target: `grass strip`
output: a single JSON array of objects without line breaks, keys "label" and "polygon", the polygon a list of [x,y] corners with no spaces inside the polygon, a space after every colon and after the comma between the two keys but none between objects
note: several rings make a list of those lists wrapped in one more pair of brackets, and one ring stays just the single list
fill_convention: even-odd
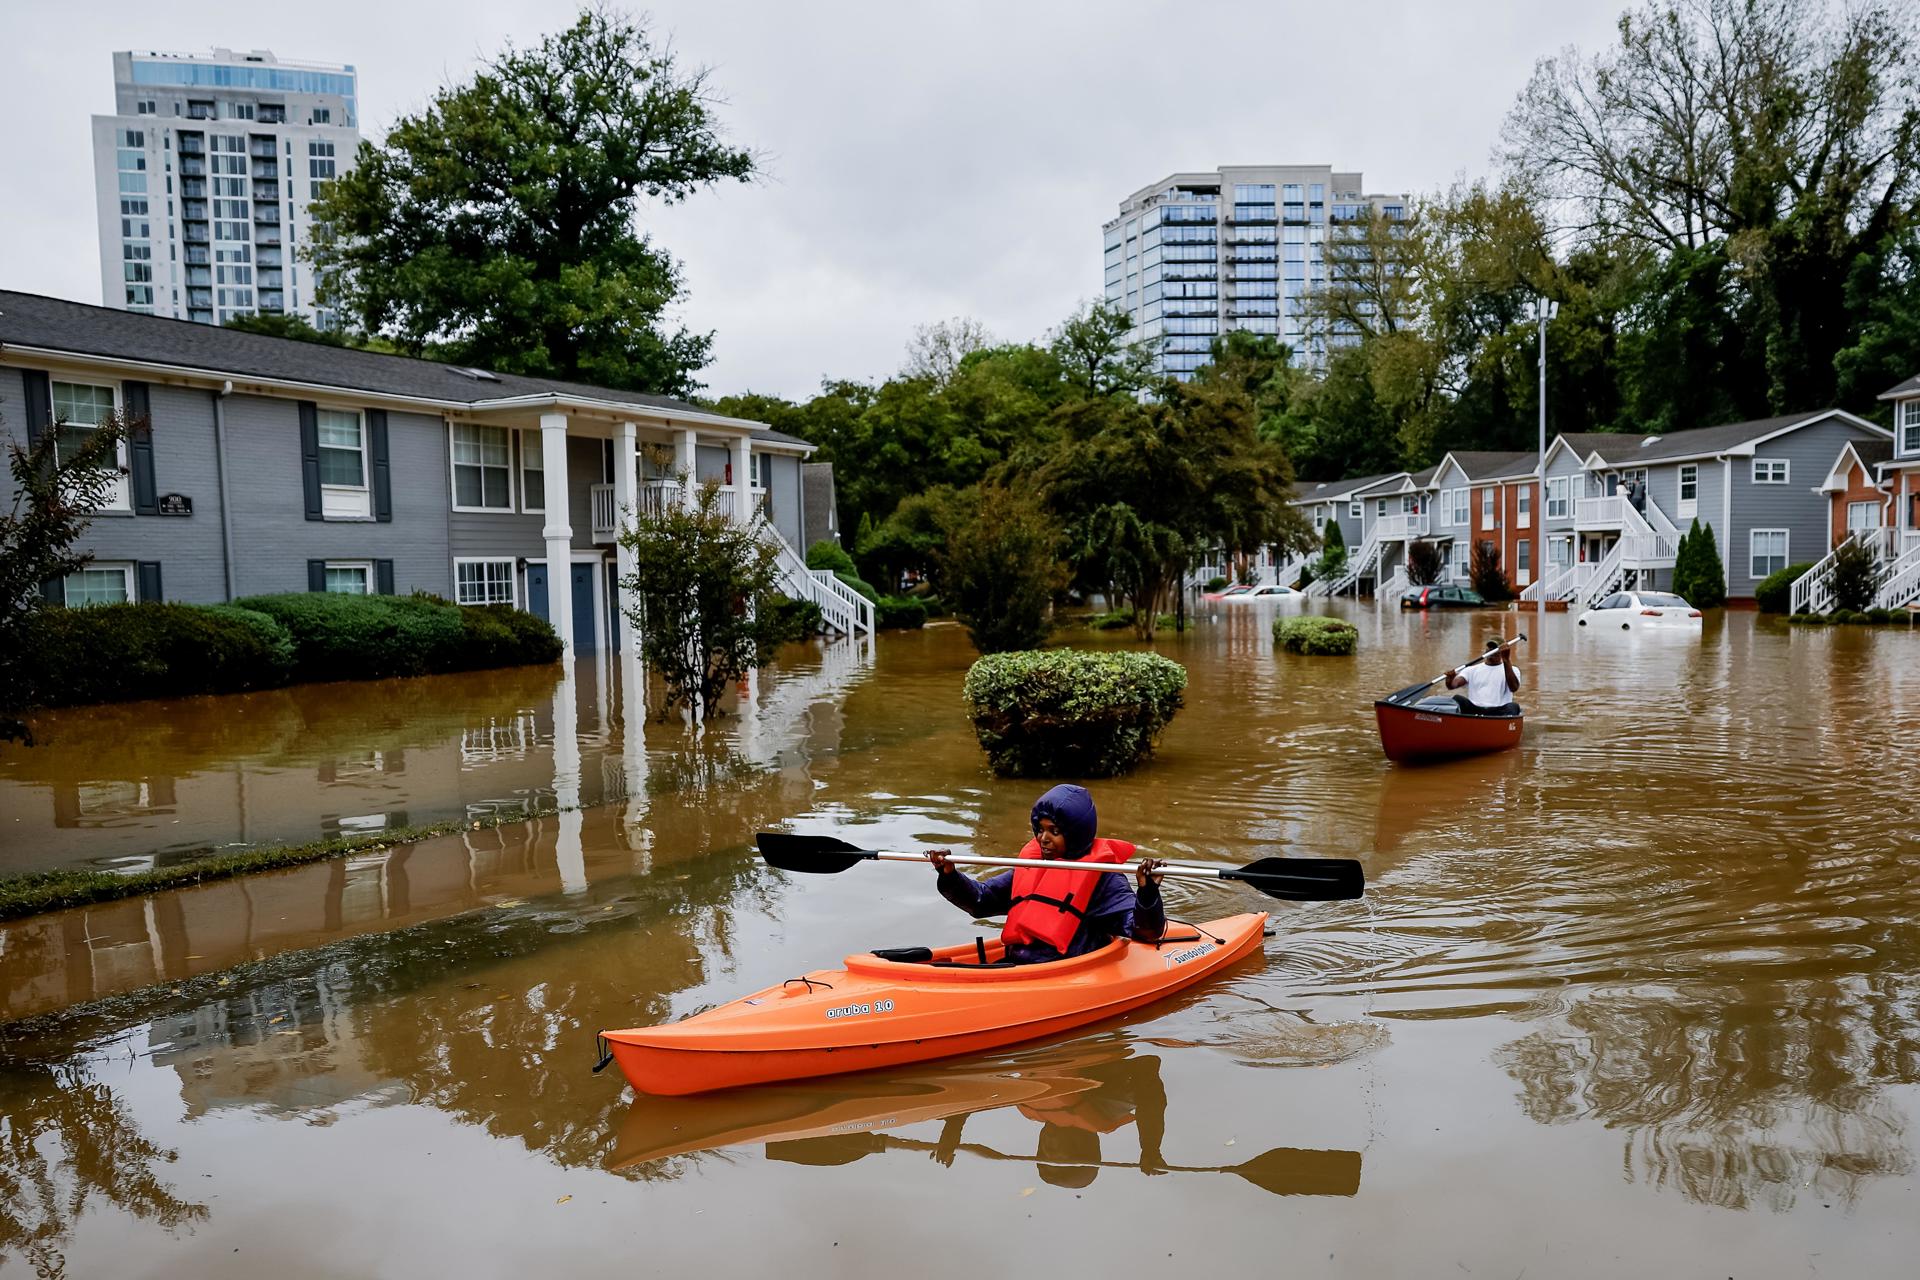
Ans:
[{"label": "grass strip", "polygon": [[360,835],[336,837],[294,846],[273,846],[208,856],[132,874],[90,870],[65,869],[37,872],[0,879],[0,921],[104,902],[375,851],[465,831],[489,829],[549,816],[559,810],[544,808],[474,820],[451,820]]}]

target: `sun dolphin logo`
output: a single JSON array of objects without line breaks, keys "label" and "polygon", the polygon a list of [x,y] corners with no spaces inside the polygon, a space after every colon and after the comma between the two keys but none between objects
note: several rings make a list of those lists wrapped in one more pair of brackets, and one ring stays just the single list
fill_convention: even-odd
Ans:
[{"label": "sun dolphin logo", "polygon": [[1184,964],[1194,959],[1207,955],[1215,949],[1214,943],[1207,942],[1167,956],[1164,962],[1164,967],[1169,968]]}]

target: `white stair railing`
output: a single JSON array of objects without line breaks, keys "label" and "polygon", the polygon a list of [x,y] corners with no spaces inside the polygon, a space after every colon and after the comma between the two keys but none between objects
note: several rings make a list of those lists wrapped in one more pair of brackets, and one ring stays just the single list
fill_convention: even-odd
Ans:
[{"label": "white stair railing", "polygon": [[1373,573],[1380,558],[1383,544],[1375,532],[1369,534],[1356,554],[1350,557],[1344,569],[1330,578],[1316,581],[1309,589],[1309,594],[1323,596],[1337,595],[1351,587],[1356,589],[1361,578]]},{"label": "white stair railing", "polygon": [[1412,585],[1405,565],[1397,565],[1387,579],[1376,587],[1375,600],[1389,600],[1395,599]]},{"label": "white stair railing", "polygon": [[1875,608],[1902,608],[1920,598],[1920,546],[1915,546],[1889,565],[1875,600]]},{"label": "white stair railing", "polygon": [[1310,562],[1310,556],[1293,556],[1284,562],[1276,571],[1275,582],[1279,585],[1292,587],[1296,585]]},{"label": "white stair railing", "polygon": [[1840,550],[1850,544],[1865,544],[1878,562],[1890,559],[1893,553],[1892,529],[1873,528],[1853,531],[1792,584],[1789,613],[1826,613],[1833,609],[1832,572]]},{"label": "white stair railing", "polygon": [[1624,579],[1625,571],[1623,564],[1629,540],[1622,537],[1592,569],[1586,582],[1580,585],[1574,597],[1575,607],[1582,611],[1592,607],[1597,601],[1613,592]]}]

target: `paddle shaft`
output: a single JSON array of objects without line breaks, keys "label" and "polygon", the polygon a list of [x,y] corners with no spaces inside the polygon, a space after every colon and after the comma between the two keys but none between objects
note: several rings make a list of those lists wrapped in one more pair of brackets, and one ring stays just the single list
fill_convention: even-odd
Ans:
[{"label": "paddle shaft", "polygon": [[[1093,1160],[1054,1160],[1037,1155],[1029,1156],[1001,1151],[978,1143],[962,1142],[953,1145],[952,1150],[985,1159],[1025,1164],[1041,1164],[1063,1168],[1102,1168],[1141,1169],[1142,1163],[1099,1159]],[[923,1139],[911,1139],[878,1132],[876,1136],[882,1145],[910,1151],[933,1152],[941,1149],[940,1142]],[[1161,1171],[1177,1173],[1239,1173],[1243,1166],[1191,1166],[1161,1165]],[[1261,1156],[1245,1162],[1250,1165]],[[1276,1151],[1264,1155],[1284,1154]]]},{"label": "paddle shaft", "polygon": [[[972,855],[948,855],[946,860],[957,866],[1063,869],[1116,874],[1133,874],[1140,868],[1138,863],[1092,863],[1083,861],[1019,858]],[[1171,877],[1194,879],[1222,879],[1221,871],[1215,869],[1168,864],[1160,867],[1156,873]],[[884,861],[927,863],[930,856],[923,854],[881,850],[868,852],[874,860]]]},{"label": "paddle shaft", "polygon": [[1520,633],[1477,657],[1435,677],[1422,685],[1402,690],[1393,696],[1392,701],[1403,702],[1413,694],[1422,692],[1461,670],[1484,663],[1497,654],[1505,653],[1527,638],[1524,633]]}]

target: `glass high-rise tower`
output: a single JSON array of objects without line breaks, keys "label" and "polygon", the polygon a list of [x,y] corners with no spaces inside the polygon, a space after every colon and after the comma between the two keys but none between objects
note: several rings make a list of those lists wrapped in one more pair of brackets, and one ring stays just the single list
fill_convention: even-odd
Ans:
[{"label": "glass high-rise tower", "polygon": [[308,204],[319,187],[351,166],[358,145],[356,73],[353,66],[283,61],[270,52],[218,49],[208,55],[137,52],[114,53],[115,114],[92,117],[104,303],[109,306],[213,324],[254,312],[300,314],[325,329],[333,320],[315,305],[312,274],[296,253],[311,233]]},{"label": "glass high-rise tower", "polygon": [[1324,362],[1328,349],[1354,338],[1313,323],[1307,298],[1326,285],[1331,246],[1360,233],[1376,215],[1394,221],[1406,218],[1406,197],[1364,193],[1362,175],[1319,166],[1245,166],[1174,174],[1123,199],[1118,216],[1103,225],[1104,300],[1132,318],[1134,336],[1151,342],[1160,372],[1184,379],[1207,361],[1215,338],[1234,329],[1275,336],[1289,345],[1297,362],[1315,367]]}]

